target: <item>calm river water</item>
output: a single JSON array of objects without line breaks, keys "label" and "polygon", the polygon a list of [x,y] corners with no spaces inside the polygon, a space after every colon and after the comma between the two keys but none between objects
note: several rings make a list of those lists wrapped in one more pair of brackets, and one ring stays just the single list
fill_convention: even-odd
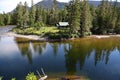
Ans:
[{"label": "calm river water", "polygon": [[49,42],[33,42],[35,43],[29,42],[24,42],[24,39],[22,42],[18,42],[21,40],[16,38],[7,36],[1,36],[0,39],[0,76],[4,76],[3,80],[10,80],[10,78],[15,77],[16,77],[17,80],[24,80],[26,75],[30,72],[35,72],[36,75],[36,70],[39,70],[40,72],[41,67],[44,68],[45,73],[50,77],[59,77],[67,75],[74,75],[87,77],[90,80],[120,80],[120,38],[110,38],[102,39],[86,38],[75,40],[74,41],[62,42],[51,43]]}]

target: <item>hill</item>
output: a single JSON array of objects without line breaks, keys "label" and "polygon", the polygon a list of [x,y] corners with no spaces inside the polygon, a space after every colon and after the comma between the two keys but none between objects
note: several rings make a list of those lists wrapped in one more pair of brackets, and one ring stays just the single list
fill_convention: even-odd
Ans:
[{"label": "hill", "polygon": [[[53,5],[53,0],[45,0],[41,1],[34,5],[37,6],[41,6],[46,9],[49,9],[47,8],[51,9]],[[57,5],[58,9],[61,9],[65,7],[65,5],[69,4],[70,3],[65,3],[57,1]],[[99,5],[100,5],[101,1],[90,1],[88,2],[91,6],[92,5],[96,7]],[[120,3],[118,3],[118,6],[120,6]],[[114,4],[114,2],[111,3]]]},{"label": "hill", "polygon": [[[41,6],[46,9],[49,9],[47,8],[51,9],[53,5],[53,0],[45,0],[41,1],[34,5],[37,6]],[[58,9],[60,9],[64,8],[67,3],[59,2],[57,0],[57,5]]]}]

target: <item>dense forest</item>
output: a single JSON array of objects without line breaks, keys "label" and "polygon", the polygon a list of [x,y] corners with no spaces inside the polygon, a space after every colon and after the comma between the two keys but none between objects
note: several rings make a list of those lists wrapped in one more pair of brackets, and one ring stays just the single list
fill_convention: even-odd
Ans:
[{"label": "dense forest", "polygon": [[102,0],[100,5],[96,7],[92,5],[89,5],[87,0],[79,1],[81,0],[72,0],[63,8],[65,9],[58,9],[57,7],[56,0],[53,0],[53,8],[51,9],[44,9],[43,7],[39,6],[34,6],[33,1],[33,0],[31,2],[31,8],[29,8],[27,2],[26,2],[23,4],[20,2],[17,6],[15,10],[9,13],[6,13],[0,14],[0,25],[17,25],[18,28],[22,28],[33,27],[38,29],[39,28],[47,26],[52,26],[57,24],[55,23],[62,22],[69,22],[69,33],[70,35],[74,35],[77,37],[82,37],[87,36],[93,34],[119,34],[120,32],[120,8],[118,5],[118,4],[117,0],[115,1],[114,2],[114,4],[112,4],[113,2],[111,1],[106,0]]}]

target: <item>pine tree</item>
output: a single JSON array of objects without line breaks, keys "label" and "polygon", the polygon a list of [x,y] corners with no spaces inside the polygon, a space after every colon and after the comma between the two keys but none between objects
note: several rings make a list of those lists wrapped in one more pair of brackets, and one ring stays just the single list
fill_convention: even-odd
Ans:
[{"label": "pine tree", "polygon": [[81,28],[80,26],[81,30],[81,36],[83,37],[91,34],[92,23],[91,19],[92,21],[91,16],[91,14],[89,6],[88,1],[85,1],[83,2],[84,6],[83,4],[83,9],[81,17]]},{"label": "pine tree", "polygon": [[29,19],[29,24],[30,26],[34,27],[35,19],[35,6],[33,4],[33,0],[31,0],[31,6],[29,18],[30,20]]},{"label": "pine tree", "polygon": [[28,25],[29,19],[29,14],[27,2],[24,3],[23,14],[23,23],[24,27]]},{"label": "pine tree", "polygon": [[9,25],[11,22],[11,15],[9,13],[5,14],[4,12],[3,16],[4,14],[4,23],[5,25]]},{"label": "pine tree", "polygon": [[17,10],[13,11],[13,13],[11,15],[11,24],[13,25],[17,25]]},{"label": "pine tree", "polygon": [[49,15],[50,19],[49,22],[50,20],[49,24],[51,25],[55,25],[58,21],[58,15],[57,2],[56,0],[53,0],[53,6],[51,11]]},{"label": "pine tree", "polygon": [[[72,0],[69,5],[68,11],[69,13],[68,12],[69,18],[70,30],[70,34],[78,34],[76,36],[80,35],[78,33],[78,32],[80,29],[80,5],[79,7],[80,3],[79,0]],[[74,36],[73,35],[73,37],[74,37]]]},{"label": "pine tree", "polygon": [[98,29],[98,34],[106,34],[107,32],[107,23],[106,25],[107,21],[107,17],[105,16],[107,16],[108,8],[108,1],[102,0],[101,5],[99,7],[99,12],[97,17],[98,19],[97,18],[99,28]]},{"label": "pine tree", "polygon": [[43,21],[42,16],[42,7],[40,6],[41,7],[38,6],[36,10],[36,22],[42,22]]},{"label": "pine tree", "polygon": [[54,20],[53,24],[55,25],[58,21],[58,12],[57,5],[57,1],[55,0],[53,0],[53,11],[52,9],[53,13],[53,20]]},{"label": "pine tree", "polygon": [[90,9],[92,17],[92,26],[91,30],[92,34],[96,34],[99,27],[98,26],[97,15],[98,9],[93,6],[90,6]]},{"label": "pine tree", "polygon": [[4,18],[3,14],[0,14],[0,26],[3,26],[4,24]]},{"label": "pine tree", "polygon": [[117,20],[115,25],[116,25],[114,29],[114,32],[118,34],[120,34],[120,7],[118,7],[117,3],[118,4],[117,0],[116,0],[116,9],[115,7],[116,11],[117,17],[116,15]]},{"label": "pine tree", "polygon": [[35,18],[36,25],[35,25],[37,28],[42,26],[43,22],[43,18],[42,14],[43,8],[40,6],[41,7],[37,6],[36,13],[36,20]]},{"label": "pine tree", "polygon": [[16,17],[17,21],[17,26],[19,27],[23,27],[23,6],[21,2],[20,2],[17,7],[16,10],[16,15],[17,19]]},{"label": "pine tree", "polygon": [[43,23],[46,24],[47,24],[47,12],[44,8],[42,12]]},{"label": "pine tree", "polygon": [[110,32],[114,33],[115,28],[117,24],[117,16],[118,18],[117,11],[118,13],[117,8],[117,0],[114,2],[112,13],[112,14],[111,27],[112,31]]},{"label": "pine tree", "polygon": [[67,5],[65,8],[59,11],[59,21],[63,22],[67,22],[68,20],[68,14]]}]

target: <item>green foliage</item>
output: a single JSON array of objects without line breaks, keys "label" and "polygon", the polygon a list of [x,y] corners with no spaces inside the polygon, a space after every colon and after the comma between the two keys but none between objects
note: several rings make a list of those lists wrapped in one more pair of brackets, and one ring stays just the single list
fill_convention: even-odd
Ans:
[{"label": "green foliage", "polygon": [[0,15],[0,26],[3,26],[4,24],[4,17],[1,13]]},{"label": "green foliage", "polygon": [[34,73],[30,73],[26,76],[26,80],[37,80],[36,74],[35,76]]},{"label": "green foliage", "polygon": [[11,80],[16,80],[16,78],[12,78]]},{"label": "green foliage", "polygon": [[3,77],[0,76],[0,80],[2,80]]},{"label": "green foliage", "polygon": [[16,15],[17,19],[16,17],[17,21],[17,26],[21,27],[22,25],[23,27],[23,6],[21,2],[20,2],[16,8]]},{"label": "green foliage", "polygon": [[82,15],[81,20],[81,27],[80,25],[81,29],[81,35],[82,37],[90,35],[89,33],[91,33],[90,29],[92,28],[92,22],[90,10],[89,6],[87,1],[84,1],[83,6],[83,11],[81,17]]},{"label": "green foliage", "polygon": [[72,34],[77,34],[78,32],[79,29],[80,31],[80,8],[79,4],[80,4],[79,0],[72,0],[70,3],[68,10],[69,14],[69,19],[70,29],[71,27],[70,32]]},{"label": "green foliage", "polygon": [[[32,0],[31,8],[29,10],[28,7],[27,2],[24,3],[24,5],[20,2],[17,6],[15,10],[11,13],[4,14],[0,14],[0,26],[5,25],[12,24],[17,25],[19,29],[14,29],[15,32],[22,34],[30,34],[45,35],[49,35],[54,38],[56,36],[57,38],[61,37],[62,38],[67,37],[65,38],[72,37],[88,36],[91,35],[92,33],[95,34],[99,34],[120,33],[120,7],[118,7],[117,2],[116,0],[113,5],[112,2],[108,1],[102,0],[100,5],[98,7],[90,6],[86,0],[81,1],[79,0],[71,0],[69,4],[63,9],[62,10],[58,10],[56,0],[53,0],[53,4],[52,9],[45,9],[40,6],[35,7]],[[52,29],[53,27],[50,28],[46,27],[49,29],[43,28],[47,25],[51,25],[52,26],[59,22],[69,22],[70,25],[69,26],[70,29],[65,32],[59,29]]]},{"label": "green foliage", "polygon": [[31,4],[32,3],[31,5],[29,18],[29,25],[33,27],[34,27],[35,19],[35,14],[36,16],[35,10],[36,12],[35,7],[33,3],[33,0],[32,0]]},{"label": "green foliage", "polygon": [[27,2],[25,2],[23,8],[23,23],[24,27],[28,25],[29,19],[29,14]]},{"label": "green foliage", "polygon": [[4,12],[4,23],[5,25],[9,25],[11,22],[11,15],[9,14],[5,14]]}]

